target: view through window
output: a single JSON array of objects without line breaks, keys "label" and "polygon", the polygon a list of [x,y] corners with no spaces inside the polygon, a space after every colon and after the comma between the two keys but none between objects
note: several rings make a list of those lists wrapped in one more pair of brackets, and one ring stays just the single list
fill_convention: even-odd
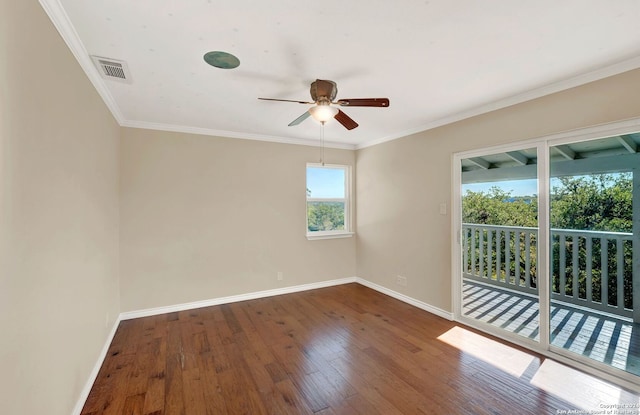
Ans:
[{"label": "view through window", "polygon": [[[457,309],[462,316],[487,329],[524,337],[527,343],[538,342],[553,352],[574,357],[613,374],[621,370],[640,377],[640,301],[639,294],[640,256],[637,251],[640,203],[636,190],[640,189],[640,134],[633,133],[586,140],[560,141],[555,145],[546,144],[545,159],[548,171],[538,165],[539,143],[536,147],[481,153],[460,160],[460,200],[461,239],[458,252],[461,268],[460,303]],[[539,200],[544,202],[546,213],[539,210]],[[542,183],[537,176],[539,171],[543,172]]]},{"label": "view through window", "polygon": [[[534,341],[539,342],[538,255],[538,182],[536,166],[537,152],[535,148],[498,153],[463,161],[466,168],[461,185],[461,194],[463,238],[463,314],[470,318],[486,323]],[[511,177],[511,172],[521,167],[518,179]]]},{"label": "view through window", "polygon": [[307,185],[306,189],[307,205],[307,234],[318,234],[343,233],[349,231],[348,220],[349,214],[348,187],[349,167],[340,165],[325,165],[307,164]]}]

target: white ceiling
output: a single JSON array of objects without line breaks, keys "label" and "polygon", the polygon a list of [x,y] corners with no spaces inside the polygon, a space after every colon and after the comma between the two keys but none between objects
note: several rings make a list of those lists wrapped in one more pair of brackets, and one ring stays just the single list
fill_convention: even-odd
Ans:
[{"label": "white ceiling", "polygon": [[[325,0],[321,1],[281,0],[108,0],[39,0],[120,124],[126,126],[298,143],[319,143],[320,125],[310,118],[294,128],[286,126],[310,107],[302,104],[259,101],[257,96],[310,101],[309,84],[317,78],[334,80],[338,86],[338,98],[389,97],[390,108],[342,108],[361,125],[350,132],[334,121],[326,124],[326,140],[353,149],[385,141],[640,67],[640,0],[429,0]],[[102,79],[88,56],[95,55],[127,61],[132,77],[131,84]],[[217,69],[205,63],[202,56],[208,51],[225,51],[235,55],[242,61],[238,69]]]}]

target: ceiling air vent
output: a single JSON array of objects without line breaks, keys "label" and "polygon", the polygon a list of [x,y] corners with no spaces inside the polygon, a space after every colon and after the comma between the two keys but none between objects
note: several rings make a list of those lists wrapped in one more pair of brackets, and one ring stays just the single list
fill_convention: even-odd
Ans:
[{"label": "ceiling air vent", "polygon": [[91,56],[102,77],[105,79],[113,80],[126,83],[131,83],[131,77],[126,62],[118,60],[96,56]]}]

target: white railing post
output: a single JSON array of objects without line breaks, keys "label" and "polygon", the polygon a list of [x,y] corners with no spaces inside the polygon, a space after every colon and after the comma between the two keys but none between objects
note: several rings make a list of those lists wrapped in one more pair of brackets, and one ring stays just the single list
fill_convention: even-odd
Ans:
[{"label": "white railing post", "polygon": [[617,266],[616,273],[617,302],[616,306],[620,311],[624,311],[624,245],[623,240],[618,238],[616,241],[616,262]]},{"label": "white railing post", "polygon": [[592,267],[593,263],[592,258],[593,244],[593,240],[591,236],[587,236],[585,239],[586,263],[586,295],[587,301],[592,302],[594,301],[593,296],[593,280]]},{"label": "white railing post", "polygon": [[[555,270],[551,269],[551,275],[556,271],[555,281],[558,285],[557,293],[550,290],[551,298],[556,301],[574,304],[623,316],[637,319],[638,289],[640,284],[633,284],[633,294],[624,288],[624,275],[628,268],[624,266],[631,259],[624,246],[637,240],[632,233],[558,229],[551,229],[551,254],[555,244],[558,248],[558,266]],[[463,227],[464,241],[463,245],[464,277],[502,288],[534,294],[538,294],[538,284],[533,285],[533,269],[537,278],[540,273],[538,266],[538,228],[474,224],[464,223]],[[594,240],[601,242],[597,267],[600,271],[600,298],[597,302],[593,292],[594,276]],[[609,304],[609,278],[613,278],[615,272],[617,304]],[[633,278],[638,280],[638,255],[633,249]],[[634,310],[625,308],[625,295],[633,295]],[[570,274],[572,294],[567,294],[568,270]],[[584,242],[585,264],[580,264],[580,254]],[[616,260],[615,271],[610,274],[610,260]],[[615,255],[609,256],[609,245],[611,241],[612,253],[615,246]],[[524,264],[521,268],[520,255],[524,255]],[[535,261],[531,256],[532,252],[536,253]],[[501,278],[503,264],[505,277]],[[520,284],[521,277],[525,280],[525,284]],[[470,267],[466,265],[469,258],[471,260]],[[513,275],[510,270],[513,263],[514,269]],[[584,277],[584,281],[580,281],[581,273]],[[515,244],[511,249],[511,240]],[[495,252],[495,270],[493,257]],[[513,252],[514,260],[510,259]]]},{"label": "white railing post", "polygon": [[609,277],[608,272],[608,239],[604,237],[601,237],[600,240],[601,260],[600,264],[601,270],[601,301],[603,305],[608,305],[608,281]]},{"label": "white railing post", "polygon": [[631,242],[633,255],[632,262],[632,268],[633,316],[633,320],[636,324],[640,322],[640,169],[634,168],[632,171],[633,180],[632,181],[632,220],[633,238]]}]

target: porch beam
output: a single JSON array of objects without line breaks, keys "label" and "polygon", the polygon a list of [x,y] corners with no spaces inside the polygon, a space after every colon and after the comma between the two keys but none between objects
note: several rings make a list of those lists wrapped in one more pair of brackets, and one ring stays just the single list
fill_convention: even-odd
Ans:
[{"label": "porch beam", "polygon": [[529,159],[519,151],[513,151],[511,152],[506,152],[505,154],[510,158],[522,166],[526,165],[529,163]]},{"label": "porch beam", "polygon": [[568,160],[575,160],[576,158],[576,152],[571,149],[568,145],[560,145],[553,147],[558,152],[565,158]]},{"label": "porch beam", "polygon": [[532,164],[525,166],[518,166],[498,168],[488,169],[487,170],[481,169],[462,172],[462,184],[473,183],[478,183],[495,181],[497,182],[507,180],[530,179],[536,178],[537,170],[537,165]]},{"label": "porch beam", "polygon": [[629,153],[637,153],[638,149],[638,146],[632,138],[628,135],[622,135],[617,137],[618,141],[622,144]]},{"label": "porch beam", "polygon": [[476,158],[469,158],[468,161],[485,170],[488,170],[490,167],[490,163],[486,160],[482,158],[478,157],[474,157]]},{"label": "porch beam", "polygon": [[[551,164],[551,173],[552,177],[587,174],[612,173],[623,171],[630,171],[640,164],[640,152],[604,157],[598,157],[582,159],[554,161]],[[499,168],[481,169],[467,171],[463,171],[461,177],[463,184],[496,181],[527,179],[535,179],[537,176],[537,164],[529,164],[525,166],[516,166]]]}]

